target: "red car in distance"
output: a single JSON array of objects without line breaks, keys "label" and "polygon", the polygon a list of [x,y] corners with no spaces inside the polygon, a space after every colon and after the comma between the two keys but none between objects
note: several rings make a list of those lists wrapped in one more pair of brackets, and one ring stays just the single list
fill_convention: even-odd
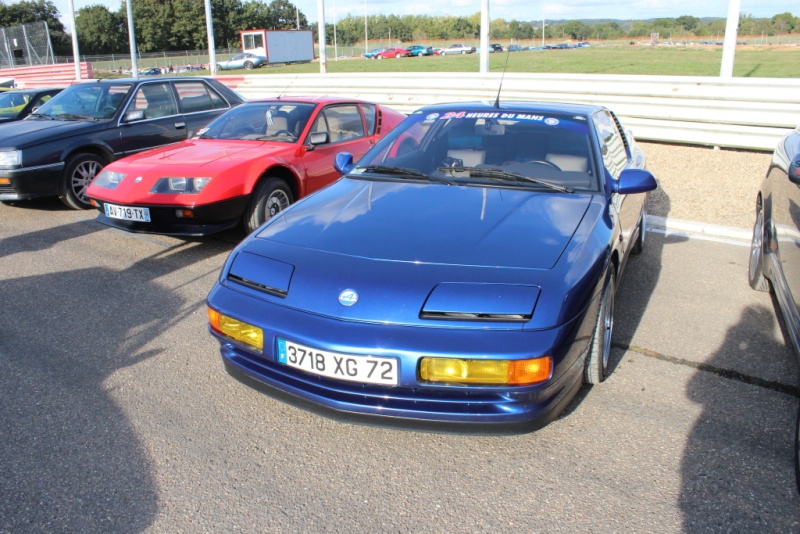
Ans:
[{"label": "red car in distance", "polygon": [[247,232],[251,232],[295,201],[326,186],[341,176],[334,168],[334,157],[340,152],[352,153],[357,160],[378,140],[403,120],[405,115],[372,103],[338,98],[318,97],[287,97],[246,102],[222,114],[194,137],[175,144],[147,151],[121,159],[105,167],[92,183],[86,193],[92,205],[100,210],[99,221],[110,226],[133,232],[188,236],[208,235],[243,223]]},{"label": "red car in distance", "polygon": [[372,59],[397,58],[413,56],[412,52],[404,48],[388,48],[376,53],[372,57]]}]

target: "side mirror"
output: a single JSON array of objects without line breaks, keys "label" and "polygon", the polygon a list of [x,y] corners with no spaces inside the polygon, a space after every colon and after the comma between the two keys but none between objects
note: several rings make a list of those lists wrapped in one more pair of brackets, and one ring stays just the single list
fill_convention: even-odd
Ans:
[{"label": "side mirror", "polygon": [[309,143],[313,146],[324,144],[329,142],[328,133],[326,132],[313,132],[309,134]]},{"label": "side mirror", "polygon": [[611,187],[613,192],[620,194],[634,194],[643,193],[657,189],[657,183],[654,176],[649,171],[642,169],[634,169],[630,168],[622,171],[618,180],[612,182]]},{"label": "side mirror", "polygon": [[145,119],[145,114],[144,110],[137,110],[133,111],[129,111],[125,114],[124,118],[124,122],[132,122],[141,120]]},{"label": "side mirror", "polygon": [[790,164],[789,169],[788,176],[790,181],[796,184],[800,185],[800,154],[797,154],[793,159],[792,163]]},{"label": "side mirror", "polygon": [[334,167],[339,174],[345,175],[349,173],[354,167],[354,163],[352,154],[345,152],[341,152],[343,153],[339,153],[335,156]]}]

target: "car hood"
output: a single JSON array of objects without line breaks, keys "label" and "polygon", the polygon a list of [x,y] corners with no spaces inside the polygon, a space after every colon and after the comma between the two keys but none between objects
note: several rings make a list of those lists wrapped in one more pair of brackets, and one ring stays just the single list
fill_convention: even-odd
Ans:
[{"label": "car hood", "polygon": [[86,134],[105,129],[110,121],[84,121],[40,120],[25,119],[5,124],[0,131],[0,148],[23,148],[36,145],[56,139]]},{"label": "car hood", "polygon": [[244,160],[260,157],[266,157],[295,146],[285,143],[274,143],[250,141],[198,139],[189,139],[176,144],[131,156],[125,159],[126,165],[134,164],[143,166],[154,165],[158,166],[169,165],[175,165],[201,167],[221,161],[240,163]]},{"label": "car hood", "polygon": [[[237,279],[252,280],[256,285],[281,296],[284,304],[317,313],[367,321],[377,320],[417,325],[425,306],[439,307],[449,302],[465,313],[495,313],[499,301],[509,302],[508,313],[530,314],[538,296],[537,285],[545,272],[557,263],[591,203],[592,196],[506,189],[366,181],[345,178],[290,208],[246,242],[233,257],[229,272]],[[348,288],[365,295],[363,304],[346,308],[337,300],[340,292]],[[486,284],[495,284],[493,291],[485,292]]]}]

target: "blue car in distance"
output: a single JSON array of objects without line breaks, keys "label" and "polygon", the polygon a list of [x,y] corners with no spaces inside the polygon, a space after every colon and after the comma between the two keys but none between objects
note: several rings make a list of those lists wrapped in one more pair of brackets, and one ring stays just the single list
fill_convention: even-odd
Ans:
[{"label": "blue car in distance", "polygon": [[610,110],[600,106],[500,102],[433,105],[414,112],[357,162],[346,152],[336,156],[343,178],[269,220],[232,251],[207,299],[210,331],[219,342],[227,371],[244,382],[329,415],[392,424],[505,432],[536,429],[557,417],[584,383],[601,383],[613,367],[610,357],[616,291],[630,256],[642,250],[645,240],[645,201],[656,184],[635,141]]}]

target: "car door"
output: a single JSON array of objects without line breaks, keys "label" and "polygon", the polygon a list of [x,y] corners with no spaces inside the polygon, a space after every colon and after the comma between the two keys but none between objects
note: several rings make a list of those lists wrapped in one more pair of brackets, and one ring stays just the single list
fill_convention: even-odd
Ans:
[{"label": "car door", "polygon": [[[602,110],[595,113],[593,117],[593,122],[600,145],[604,165],[612,180],[618,180],[622,171],[631,165],[631,153],[626,139],[615,116],[609,110]],[[647,195],[623,195],[612,193],[611,200],[617,212],[622,233],[624,250],[627,250],[631,244],[631,238],[639,221],[640,214]]]},{"label": "car door", "polygon": [[310,133],[319,132],[325,132],[328,136],[328,142],[316,145],[312,149],[307,151],[304,157],[304,164],[306,172],[306,195],[322,188],[339,178],[340,174],[333,168],[334,156],[340,152],[347,152],[353,155],[354,161],[358,161],[374,143],[373,138],[365,134],[365,125],[359,105],[354,103],[328,105],[321,109],[313,121]]},{"label": "car door", "polygon": [[207,84],[200,80],[175,81],[173,83],[182,115],[186,125],[186,137],[192,137],[203,127],[230,107],[226,100]]},{"label": "car door", "polygon": [[800,311],[800,131],[786,137],[783,143],[783,150],[776,154],[773,163],[770,174],[775,180],[773,187],[772,211],[775,219],[775,227],[780,263],[790,294],[789,298],[793,300],[796,309]]},{"label": "car door", "polygon": [[185,119],[179,111],[172,85],[169,81],[142,82],[137,88],[120,120],[120,142],[121,150],[116,154],[120,157],[156,147],[175,143],[187,138],[187,127]]}]

